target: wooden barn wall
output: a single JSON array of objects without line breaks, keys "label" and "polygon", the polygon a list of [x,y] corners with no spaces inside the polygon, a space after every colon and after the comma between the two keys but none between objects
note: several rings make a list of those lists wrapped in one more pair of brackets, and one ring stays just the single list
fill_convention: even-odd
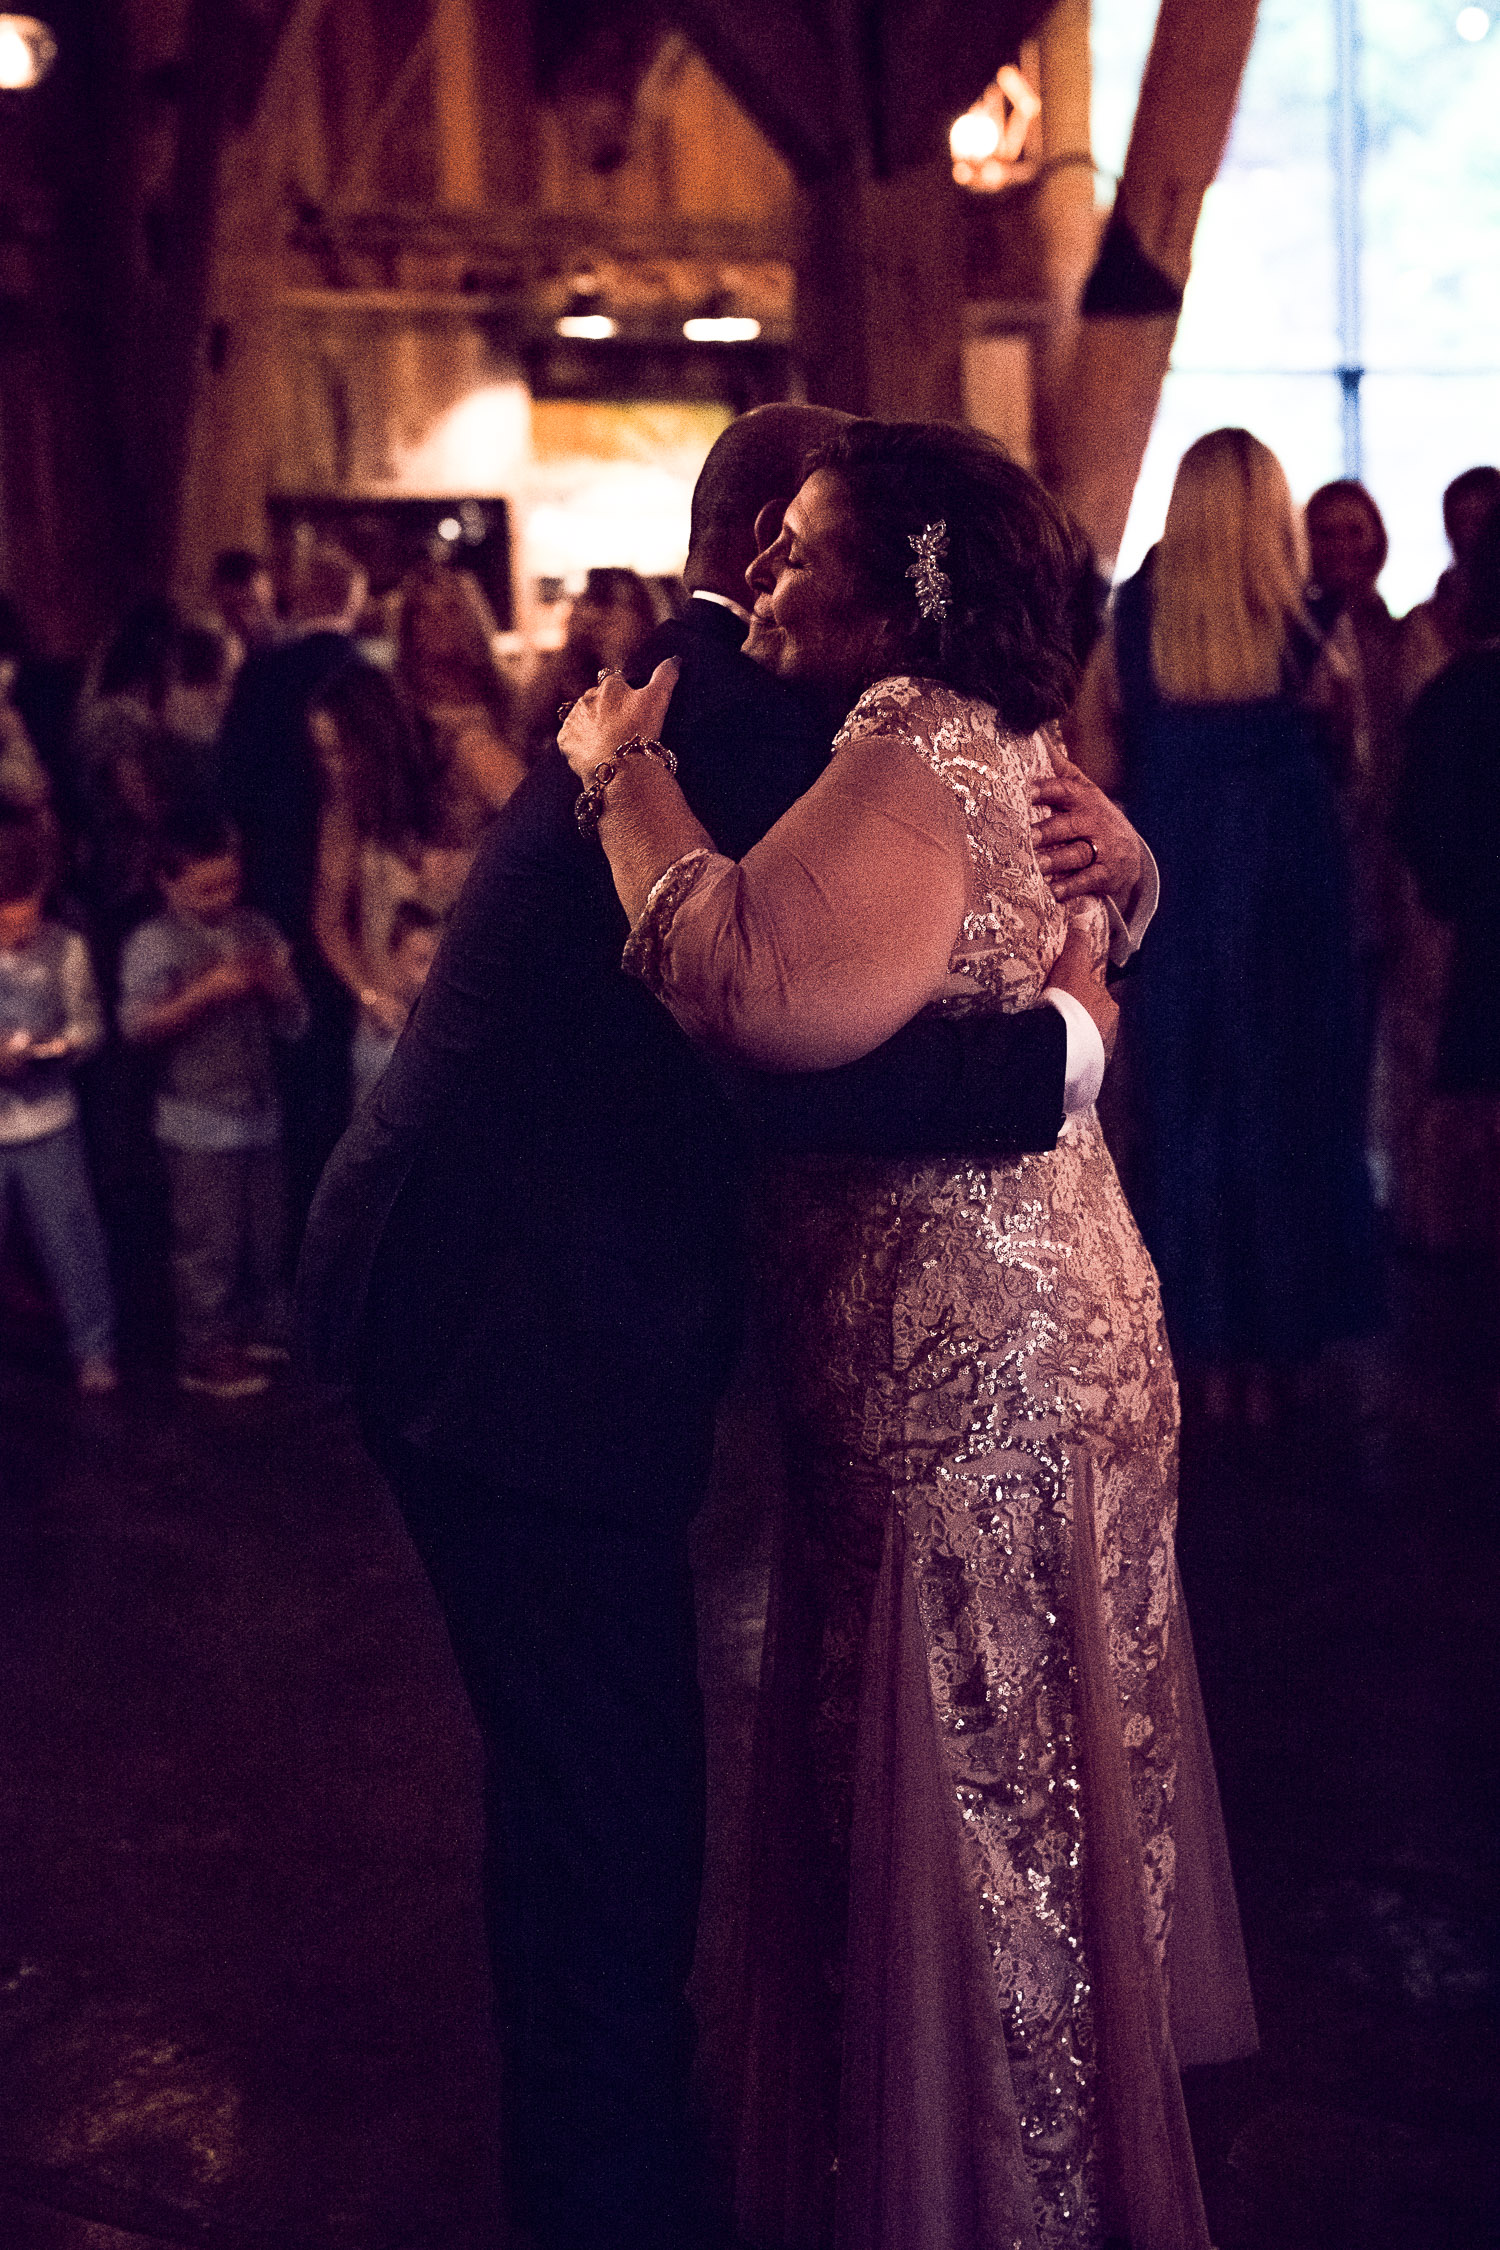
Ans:
[{"label": "wooden barn wall", "polygon": [[511,429],[505,457],[503,402],[465,463],[442,433],[466,398],[520,393],[524,337],[548,326],[575,268],[592,267],[616,303],[658,319],[685,311],[716,274],[789,333],[801,196],[790,169],[681,37],[663,37],[635,96],[624,159],[606,171],[590,168],[597,122],[586,105],[536,100],[521,11],[458,0],[333,0],[282,50],[252,125],[225,148],[206,348],[198,378],[178,553],[178,582],[191,593],[217,547],[264,540],[266,496],[495,492],[524,504],[530,458],[525,428]]}]

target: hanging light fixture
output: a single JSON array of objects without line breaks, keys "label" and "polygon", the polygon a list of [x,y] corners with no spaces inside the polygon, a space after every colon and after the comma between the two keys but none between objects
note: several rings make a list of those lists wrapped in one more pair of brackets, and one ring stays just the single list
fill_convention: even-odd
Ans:
[{"label": "hanging light fixture", "polygon": [[35,87],[46,77],[57,58],[58,44],[51,28],[38,17],[0,12],[0,91],[25,91]]}]

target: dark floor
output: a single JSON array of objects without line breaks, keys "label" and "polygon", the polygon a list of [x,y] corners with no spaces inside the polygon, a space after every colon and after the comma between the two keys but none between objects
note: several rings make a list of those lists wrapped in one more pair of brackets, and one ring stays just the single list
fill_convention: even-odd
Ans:
[{"label": "dark floor", "polygon": [[[118,1402],[81,1407],[43,1366],[15,1362],[0,1369],[0,2237],[2,2250],[479,2250],[493,2235],[495,2094],[475,1901],[475,1743],[424,1588],[357,1446],[294,1388],[241,1408],[191,1406],[144,1377]],[[1476,2250],[1497,2237],[1494,1777],[1498,1754],[1495,1422],[1481,1409],[1492,1376],[1470,1307],[1496,1304],[1495,1286],[1431,1267],[1397,1273],[1395,1328],[1326,1369],[1317,1394],[1278,1435],[1231,1439],[1189,1430],[1180,1538],[1247,1928],[1265,2047],[1255,2063],[1193,2075],[1191,2106],[1219,2250]],[[722,1896],[760,1588],[756,1524],[726,1504],[702,1528],[705,1659],[718,1757],[715,1890]],[[711,1996],[724,1918],[711,1914],[698,1984]]]}]

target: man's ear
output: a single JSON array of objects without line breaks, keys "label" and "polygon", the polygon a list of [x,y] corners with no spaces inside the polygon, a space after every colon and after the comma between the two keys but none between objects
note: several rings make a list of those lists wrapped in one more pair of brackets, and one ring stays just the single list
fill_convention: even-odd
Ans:
[{"label": "man's ear", "polygon": [[780,533],[785,512],[791,495],[770,500],[761,509],[756,516],[753,533],[756,554],[760,553],[773,544]]}]

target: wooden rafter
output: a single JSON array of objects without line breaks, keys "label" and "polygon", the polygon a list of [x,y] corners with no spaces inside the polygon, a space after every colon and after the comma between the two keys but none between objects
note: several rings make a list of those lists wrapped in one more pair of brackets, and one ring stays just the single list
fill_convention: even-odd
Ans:
[{"label": "wooden rafter", "polygon": [[365,123],[331,199],[334,209],[346,210],[355,207],[368,190],[385,137],[431,61],[434,29],[438,11],[438,0],[431,0],[427,19],[414,38],[370,118]]},{"label": "wooden rafter", "polygon": [[241,104],[242,123],[251,125],[269,108],[274,89],[281,74],[301,60],[307,44],[331,0],[272,0],[269,9],[262,11],[262,52],[259,66]]}]

